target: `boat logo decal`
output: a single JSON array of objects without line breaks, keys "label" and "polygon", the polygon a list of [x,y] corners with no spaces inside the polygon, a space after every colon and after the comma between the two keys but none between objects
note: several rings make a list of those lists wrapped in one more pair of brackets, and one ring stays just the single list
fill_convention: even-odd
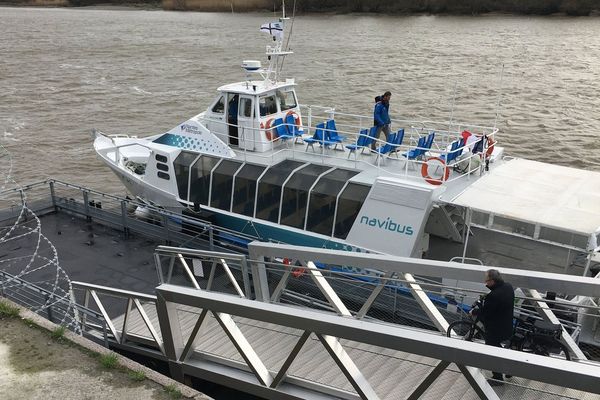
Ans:
[{"label": "boat logo decal", "polygon": [[386,219],[382,220],[378,218],[371,218],[368,216],[362,216],[360,219],[360,223],[381,229],[411,236],[414,232],[412,227],[410,226],[400,224],[394,221],[389,217]]},{"label": "boat logo decal", "polygon": [[193,134],[200,134],[200,129],[196,126],[188,124],[182,124],[180,127],[182,131]]}]

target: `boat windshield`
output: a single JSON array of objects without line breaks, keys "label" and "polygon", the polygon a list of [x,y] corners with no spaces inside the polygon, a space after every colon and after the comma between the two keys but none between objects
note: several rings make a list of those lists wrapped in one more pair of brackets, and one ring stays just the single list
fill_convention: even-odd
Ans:
[{"label": "boat windshield", "polygon": [[277,91],[277,96],[279,100],[280,105],[280,109],[281,111],[285,111],[297,107],[297,104],[294,92],[293,90],[290,90],[286,91]]},{"label": "boat windshield", "polygon": [[260,116],[262,117],[278,113],[277,107],[277,103],[275,95],[268,95],[259,97],[259,102]]}]

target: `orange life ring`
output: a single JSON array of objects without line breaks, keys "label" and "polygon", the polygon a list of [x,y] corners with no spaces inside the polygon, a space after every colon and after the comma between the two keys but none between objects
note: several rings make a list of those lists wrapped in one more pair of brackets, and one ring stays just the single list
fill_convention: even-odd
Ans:
[{"label": "orange life ring", "polygon": [[271,123],[275,120],[272,118],[268,120],[265,127],[265,134],[268,140],[271,141],[272,141],[278,137],[277,132],[275,128],[271,128]]},{"label": "orange life ring", "polygon": [[[445,162],[441,158],[437,157],[430,157],[422,164],[421,173],[425,181],[433,185],[440,185],[448,179],[450,172]],[[440,178],[436,179],[429,176],[428,171],[428,162],[432,160],[436,160],[440,162],[443,166],[444,170],[443,174]]]},{"label": "orange life ring", "polygon": [[294,117],[294,122],[296,126],[296,127],[300,128],[301,124],[301,120],[300,117],[295,111],[291,110],[286,114],[286,122],[289,115],[293,115]]}]

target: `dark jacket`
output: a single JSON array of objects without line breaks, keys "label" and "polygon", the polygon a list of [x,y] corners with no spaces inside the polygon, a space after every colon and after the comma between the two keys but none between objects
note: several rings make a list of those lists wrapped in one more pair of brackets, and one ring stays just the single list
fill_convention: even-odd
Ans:
[{"label": "dark jacket", "polygon": [[506,282],[499,282],[490,288],[490,293],[485,296],[483,306],[480,312],[480,318],[484,325],[487,338],[495,339],[499,341],[505,340],[511,337],[513,330],[514,291],[512,285]]},{"label": "dark jacket", "polygon": [[385,125],[390,124],[389,109],[389,103],[383,102],[385,101],[381,101],[376,104],[374,110],[374,118],[375,126],[381,126]]}]

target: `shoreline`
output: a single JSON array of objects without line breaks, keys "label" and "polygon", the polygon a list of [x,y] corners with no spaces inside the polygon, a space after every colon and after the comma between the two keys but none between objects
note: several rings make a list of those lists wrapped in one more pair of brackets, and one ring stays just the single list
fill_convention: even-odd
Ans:
[{"label": "shoreline", "polygon": [[[160,0],[144,2],[102,2],[91,4],[72,4],[86,2],[86,0],[58,0],[6,1],[0,0],[0,7],[29,8],[67,8],[97,10],[120,10],[125,11],[129,10],[168,11],[190,12],[241,13],[272,12],[272,10],[252,2],[246,7],[235,7],[234,2],[210,2],[210,5],[202,5],[202,0]],[[538,13],[527,10],[520,12],[500,10],[493,10],[476,12],[462,8],[452,10],[434,11],[383,10],[379,11],[365,10],[356,11],[338,7],[334,8],[324,7],[320,9],[315,9],[296,11],[296,15],[361,15],[410,16],[421,16],[425,15],[434,16],[528,16],[551,17],[600,17],[600,4],[596,8],[589,10],[584,10],[580,13],[571,11],[563,11],[548,13]]]}]

